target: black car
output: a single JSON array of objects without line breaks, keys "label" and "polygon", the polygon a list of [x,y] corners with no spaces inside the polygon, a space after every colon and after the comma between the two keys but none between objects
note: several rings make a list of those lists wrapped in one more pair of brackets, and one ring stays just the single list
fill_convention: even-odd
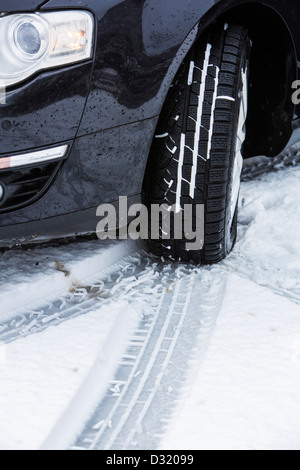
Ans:
[{"label": "black car", "polygon": [[[141,203],[149,209],[151,226],[151,206],[167,208],[159,213],[159,233],[149,232],[149,247],[156,255],[205,263],[218,262],[232,250],[236,237],[238,200],[243,159],[258,155],[275,156],[296,139],[300,116],[298,71],[300,66],[300,0],[19,0],[0,0],[0,245],[6,246],[94,232],[99,224],[99,205],[110,203],[117,208],[126,195],[128,208]],[[183,225],[167,227],[168,211],[173,221],[180,216],[184,221],[191,207],[190,234],[183,230]],[[202,222],[201,244],[192,250],[188,244],[200,218]],[[128,223],[127,218],[119,217],[119,228]]]}]

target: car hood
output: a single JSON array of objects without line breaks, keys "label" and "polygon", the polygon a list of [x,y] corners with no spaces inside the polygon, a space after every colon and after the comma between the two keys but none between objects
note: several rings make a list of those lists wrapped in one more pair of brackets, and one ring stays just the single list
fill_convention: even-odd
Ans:
[{"label": "car hood", "polygon": [[38,9],[39,7],[47,2],[40,0],[1,0],[0,5],[0,12],[4,12],[25,11],[32,11]]}]

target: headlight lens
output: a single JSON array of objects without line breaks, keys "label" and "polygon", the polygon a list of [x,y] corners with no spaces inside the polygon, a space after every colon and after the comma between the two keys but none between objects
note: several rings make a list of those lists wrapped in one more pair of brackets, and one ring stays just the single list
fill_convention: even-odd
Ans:
[{"label": "headlight lens", "polygon": [[92,57],[94,19],[91,13],[80,11],[64,11],[58,12],[27,14],[18,14],[0,18],[0,84],[5,87],[13,85],[29,77],[36,72],[45,69],[82,61]]},{"label": "headlight lens", "polygon": [[33,23],[28,22],[24,22],[20,24],[20,25],[15,35],[16,45],[23,51],[27,54],[33,56],[37,54],[41,49],[42,39],[40,33],[37,28]]}]

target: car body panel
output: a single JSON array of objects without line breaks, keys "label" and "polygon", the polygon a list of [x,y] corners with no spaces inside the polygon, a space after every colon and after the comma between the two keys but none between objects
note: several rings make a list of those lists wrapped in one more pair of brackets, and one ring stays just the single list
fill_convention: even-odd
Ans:
[{"label": "car body panel", "polygon": [[141,182],[145,169],[146,161],[145,156],[151,143],[157,120],[156,118],[123,126],[121,130],[117,127],[75,139],[69,156],[56,180],[55,184],[39,201],[23,209],[3,215],[9,223],[27,222],[31,220],[37,220],[78,211],[99,205],[102,202],[111,202],[117,200],[120,195],[134,196],[141,193]]},{"label": "car body panel", "polygon": [[0,105],[0,139],[1,145],[0,154],[14,153],[29,150],[33,148],[45,146],[76,138],[84,109],[89,88],[93,62],[89,62],[62,69],[42,73],[14,89],[7,90],[6,97],[6,104]]},{"label": "car body panel", "polygon": [[45,1],[37,0],[1,0],[1,2],[0,7],[2,12],[11,12],[28,11],[32,11],[36,10],[46,3]]}]

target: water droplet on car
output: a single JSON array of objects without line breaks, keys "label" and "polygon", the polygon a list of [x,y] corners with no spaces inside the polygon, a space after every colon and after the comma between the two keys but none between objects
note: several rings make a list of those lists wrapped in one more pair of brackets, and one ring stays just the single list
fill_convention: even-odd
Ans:
[{"label": "water droplet on car", "polygon": [[9,130],[11,128],[12,124],[9,120],[4,120],[2,123],[2,128],[5,130]]}]

